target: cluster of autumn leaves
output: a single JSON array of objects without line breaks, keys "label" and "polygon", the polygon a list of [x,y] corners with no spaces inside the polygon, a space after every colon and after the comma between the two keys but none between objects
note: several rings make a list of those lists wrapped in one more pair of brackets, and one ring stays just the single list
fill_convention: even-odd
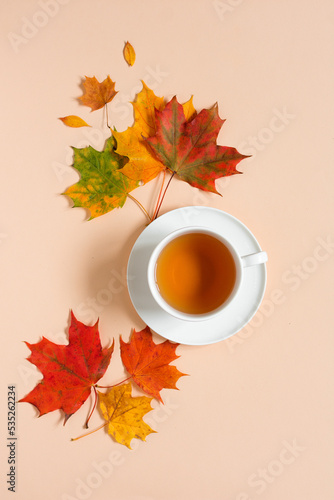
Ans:
[{"label": "cluster of autumn leaves", "polygon": [[[167,103],[163,97],[159,97],[142,81],[143,87],[132,104],[134,111],[134,124],[121,133],[113,128],[107,123],[112,136],[107,140],[103,151],[98,151],[90,146],[83,148],[74,148],[74,158],[73,167],[77,169],[81,176],[79,181],[67,189],[64,194],[71,198],[75,207],[84,207],[90,211],[91,219],[102,215],[118,207],[122,207],[128,198],[138,202],[131,193],[140,186],[152,180],[162,173],[162,187],[166,180],[167,186],[174,175],[192,186],[207,191],[218,193],[215,186],[216,179],[240,173],[235,167],[246,156],[239,153],[235,148],[218,145],[217,138],[224,120],[219,117],[217,105],[197,112],[194,107],[192,98],[181,105],[175,96]],[[80,98],[81,103],[89,107],[94,111],[105,107],[107,117],[108,103],[116,97],[115,84],[109,76],[101,83],[94,77],[86,77],[84,83],[84,93]],[[78,116],[70,115],[60,119],[67,125],[73,127],[90,126]],[[163,197],[158,200],[154,213],[150,215],[142,206],[150,221],[156,217]],[[166,174],[170,176],[167,182]]]},{"label": "cluster of autumn leaves", "polygon": [[[108,127],[111,135],[101,152],[92,147],[74,148],[73,166],[80,174],[80,180],[63,193],[71,198],[75,207],[83,207],[89,210],[91,219],[102,215],[118,207],[122,207],[128,198],[136,202],[151,221],[157,217],[165,194],[174,176],[197,188],[217,194],[215,179],[240,173],[235,167],[245,157],[232,147],[218,145],[217,140],[223,121],[219,116],[217,105],[197,112],[194,107],[192,98],[180,104],[175,96],[168,103],[163,97],[159,97],[142,81],[143,87],[132,104],[134,111],[134,124],[121,133],[109,125],[108,105],[116,95],[115,84],[109,76],[101,83],[94,77],[86,77],[83,83],[85,91],[79,100],[94,111],[104,108]],[[94,326],[88,326],[78,321],[72,312],[68,345],[58,345],[43,337],[37,344],[27,344],[31,351],[29,359],[43,373],[43,378],[30,393],[20,401],[33,404],[41,415],[60,409],[65,413],[65,423],[84,403],[92,393],[96,397],[85,427],[98,404],[105,423],[100,427],[107,427],[110,435],[118,442],[130,448],[131,439],[136,438],[144,440],[147,435],[155,431],[142,419],[150,409],[153,397],[162,402],[160,391],[165,388],[176,389],[176,382],[183,374],[176,367],[168,364],[179,357],[175,354],[177,345],[167,340],[160,344],[154,344],[149,326],[139,332],[134,330],[129,344],[120,339],[120,353],[123,364],[129,375],[122,383],[107,387],[97,384],[108,368],[114,348],[114,343],[108,348],[102,348],[97,322]],[[159,176],[163,177],[160,192],[153,214],[149,214],[131,192]],[[69,127],[85,127],[89,124],[77,115],[70,115],[59,119]],[[130,67],[135,61],[135,51],[128,41],[124,48],[124,58]],[[132,397],[132,383],[141,389],[147,396]]]},{"label": "cluster of autumn leaves", "polygon": [[[136,438],[144,440],[149,433],[156,432],[141,418],[152,409],[151,404],[153,397],[162,402],[160,391],[165,388],[177,389],[176,382],[183,374],[175,366],[168,364],[178,358],[174,351],[178,345],[167,340],[159,344],[154,343],[149,326],[138,332],[134,330],[128,344],[120,338],[120,353],[123,364],[129,376],[121,383],[107,387],[98,385],[98,381],[103,377],[109,365],[114,349],[114,340],[110,347],[102,349],[97,321],[94,326],[87,326],[76,319],[71,312],[71,324],[69,328],[69,345],[58,345],[43,337],[41,341],[35,344],[26,343],[31,351],[29,359],[43,374],[43,378],[30,393],[19,401],[31,403],[38,409],[40,416],[55,410],[62,410],[65,415],[64,424],[84,403],[93,392],[96,398],[86,424],[86,428],[98,401],[101,414],[106,421],[96,430],[107,426],[108,433],[118,442],[130,448],[131,439]],[[149,396],[132,396],[132,383]],[[107,389],[106,393],[97,389]]]}]

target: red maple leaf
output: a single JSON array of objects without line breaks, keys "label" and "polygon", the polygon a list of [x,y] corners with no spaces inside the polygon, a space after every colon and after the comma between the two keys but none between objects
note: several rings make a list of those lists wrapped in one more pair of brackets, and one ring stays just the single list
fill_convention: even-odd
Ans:
[{"label": "red maple leaf", "polygon": [[177,389],[176,384],[177,380],[185,374],[181,373],[175,366],[170,366],[169,363],[179,357],[175,352],[176,348],[179,344],[171,342],[167,340],[159,344],[155,344],[152,338],[151,330],[147,325],[146,328],[138,332],[134,330],[129,343],[125,343],[120,337],[121,357],[124,365],[136,384],[145,392],[163,402],[159,393],[163,388]]},{"label": "red maple leaf", "polygon": [[166,168],[183,180],[194,186],[203,190],[218,193],[215,187],[215,180],[221,177],[242,173],[236,170],[236,165],[247,156],[241,154],[233,147],[220,146],[216,144],[217,136],[224,121],[219,117],[217,104],[209,109],[204,109],[190,121],[186,120],[182,106],[174,96],[163,110],[155,110],[156,118],[156,135],[145,139],[158,159],[163,163]]},{"label": "red maple leaf", "polygon": [[41,341],[35,344],[26,343],[31,350],[31,354],[28,360],[39,368],[44,377],[32,391],[20,401],[30,403],[37,407],[41,415],[59,409],[63,410],[65,414],[64,424],[82,405],[90,395],[91,389],[104,374],[109,364],[114,347],[114,343],[108,348],[102,348],[98,328],[98,320],[94,326],[87,326],[77,320],[71,311],[71,324],[69,330],[69,345],[58,345],[43,337]]}]

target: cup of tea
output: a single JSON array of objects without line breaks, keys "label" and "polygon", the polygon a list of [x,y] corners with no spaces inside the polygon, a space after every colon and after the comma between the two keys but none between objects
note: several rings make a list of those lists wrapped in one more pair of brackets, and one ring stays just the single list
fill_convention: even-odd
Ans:
[{"label": "cup of tea", "polygon": [[147,273],[149,289],[156,303],[169,314],[179,319],[187,321],[201,321],[209,319],[217,315],[234,301],[242,284],[243,276],[246,267],[262,264],[267,261],[267,252],[261,251],[245,255],[240,255],[230,241],[213,230],[203,227],[192,226],[179,229],[170,233],[157,244],[149,259]]}]

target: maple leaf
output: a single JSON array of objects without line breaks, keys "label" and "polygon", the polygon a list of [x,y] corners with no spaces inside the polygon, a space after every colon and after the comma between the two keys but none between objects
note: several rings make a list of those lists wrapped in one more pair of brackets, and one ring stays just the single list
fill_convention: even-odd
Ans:
[{"label": "maple leaf", "polygon": [[164,102],[164,98],[156,96],[152,90],[142,80],[143,89],[137,94],[136,99],[132,104],[134,111],[134,123],[133,128],[138,131],[146,137],[154,135],[156,131],[155,122],[155,109],[162,110],[165,106]]},{"label": "maple leaf", "polygon": [[40,416],[58,409],[63,410],[65,414],[64,424],[82,405],[90,395],[91,389],[104,374],[109,364],[114,347],[114,341],[110,348],[102,348],[98,328],[98,322],[93,326],[88,326],[78,321],[71,311],[71,324],[69,328],[69,345],[58,345],[43,337],[41,341],[35,344],[25,343],[32,352],[28,360],[35,365],[43,373],[43,378],[31,392],[19,401],[31,403],[39,410]]},{"label": "maple leaf", "polygon": [[82,103],[83,104],[89,107],[91,107],[91,111],[97,110],[104,107],[104,105],[110,102],[114,98],[117,93],[115,90],[115,82],[112,81],[109,75],[103,82],[99,82],[95,77],[85,77],[86,79],[83,84],[85,91],[83,95],[79,98]]},{"label": "maple leaf", "polygon": [[223,122],[219,117],[217,104],[210,109],[204,109],[190,121],[186,120],[182,105],[174,98],[161,110],[156,110],[156,135],[145,139],[155,153],[157,159],[161,161],[172,173],[176,173],[179,178],[198,188],[219,194],[215,187],[215,180],[221,177],[242,173],[236,170],[236,165],[246,156],[241,154],[233,147],[220,146],[216,144],[217,137]]},{"label": "maple leaf", "polygon": [[136,384],[145,392],[162,402],[160,391],[164,388],[177,389],[176,383],[180,377],[185,375],[178,370],[175,366],[170,366],[169,363],[179,357],[175,353],[176,347],[180,344],[172,343],[167,340],[159,344],[155,344],[152,338],[151,330],[147,325],[146,328],[138,332],[134,330],[132,334],[130,342],[126,344],[120,337],[121,358],[126,369],[133,379]]},{"label": "maple leaf", "polygon": [[[124,132],[113,132],[117,141],[117,152],[128,157],[129,161],[121,170],[128,178],[146,183],[153,179],[162,171],[166,168],[164,164],[152,154],[152,150],[146,143],[145,138],[154,136],[156,133],[156,122],[155,111],[164,109],[165,105],[163,97],[156,96],[152,90],[142,80],[143,88],[139,94],[137,94],[136,99],[132,104],[134,109],[134,125],[130,127]],[[191,98],[183,106],[186,120],[193,118],[196,114]]]},{"label": "maple leaf", "polygon": [[105,148],[101,153],[90,146],[82,149],[73,148],[74,152],[74,160],[73,167],[79,171],[81,176],[79,182],[68,188],[63,194],[68,196],[74,201],[74,207],[83,207],[89,209],[91,214],[90,219],[100,216],[110,211],[115,208],[123,206],[129,193],[138,186],[138,182],[127,178],[120,170],[129,159],[116,153],[114,149],[115,142],[112,136],[106,143]]},{"label": "maple leaf", "polygon": [[124,47],[123,52],[124,58],[128,65],[131,66],[134,64],[136,56],[133,46],[127,41]]},{"label": "maple leaf", "polygon": [[113,132],[117,143],[116,153],[129,157],[129,161],[122,170],[122,173],[131,179],[146,183],[153,179],[165,168],[163,164],[153,156],[150,149],[145,142],[144,138],[155,134],[156,130],[155,125],[155,109],[163,109],[164,105],[164,101],[163,97],[157,97],[151,89],[142,81],[143,88],[136,98],[135,102],[132,102],[134,110],[134,125],[123,132]]},{"label": "maple leaf", "polygon": [[70,127],[76,128],[81,127],[87,126],[90,127],[84,120],[79,117],[75,115],[70,115],[65,117],[59,118],[64,124]]},{"label": "maple leaf", "polygon": [[[117,142],[117,152],[122,155],[128,155],[129,161],[121,171],[126,177],[134,181],[138,181],[144,183],[144,184],[154,179],[161,171],[166,170],[163,164],[153,156],[141,133],[132,128],[128,128],[125,132],[120,133],[114,132]],[[120,134],[125,134],[121,136]]]},{"label": "maple leaf", "polygon": [[133,438],[138,438],[144,441],[147,435],[155,432],[152,428],[141,419],[146,413],[152,410],[151,404],[152,398],[146,396],[132,397],[131,392],[131,383],[121,385],[111,388],[108,392],[104,394],[98,391],[100,408],[103,416],[108,423],[108,433],[119,443],[131,448],[130,443]]}]

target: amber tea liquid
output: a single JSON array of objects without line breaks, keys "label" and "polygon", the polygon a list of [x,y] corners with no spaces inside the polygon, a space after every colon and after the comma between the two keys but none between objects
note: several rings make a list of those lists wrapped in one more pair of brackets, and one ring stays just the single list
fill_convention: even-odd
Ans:
[{"label": "amber tea liquid", "polygon": [[163,299],[171,306],[177,310],[189,314],[202,314],[210,312],[222,305],[229,297],[234,287],[236,279],[236,267],[232,254],[224,244],[213,236],[199,232],[181,235],[168,243],[161,252],[157,260],[155,272],[156,284]]}]

